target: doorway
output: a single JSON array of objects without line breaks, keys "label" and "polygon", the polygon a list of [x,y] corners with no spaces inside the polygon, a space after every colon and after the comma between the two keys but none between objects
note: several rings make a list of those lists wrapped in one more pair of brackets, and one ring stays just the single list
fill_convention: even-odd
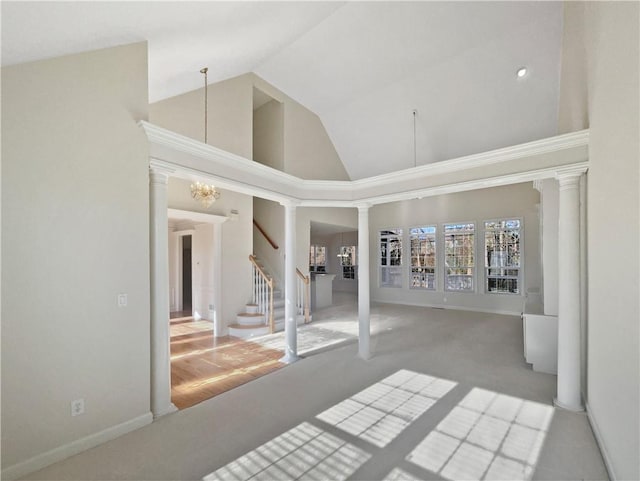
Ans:
[{"label": "doorway", "polygon": [[183,304],[182,311],[192,314],[193,310],[193,301],[192,266],[192,235],[186,235],[182,237],[182,296]]}]

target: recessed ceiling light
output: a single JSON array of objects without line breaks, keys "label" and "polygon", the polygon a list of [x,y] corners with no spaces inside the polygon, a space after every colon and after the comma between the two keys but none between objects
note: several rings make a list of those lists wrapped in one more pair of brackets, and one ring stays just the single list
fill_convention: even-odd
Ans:
[{"label": "recessed ceiling light", "polygon": [[527,68],[525,67],[520,67],[517,71],[517,76],[518,78],[522,78],[522,77],[526,76],[527,72]]}]

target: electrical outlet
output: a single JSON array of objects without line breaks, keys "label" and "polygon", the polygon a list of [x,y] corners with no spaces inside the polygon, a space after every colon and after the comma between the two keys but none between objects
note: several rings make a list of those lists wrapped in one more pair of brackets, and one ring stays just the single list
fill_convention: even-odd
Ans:
[{"label": "electrical outlet", "polygon": [[118,307],[126,307],[128,302],[127,294],[122,293],[117,295],[117,301]]},{"label": "electrical outlet", "polygon": [[71,416],[77,416],[85,413],[85,408],[84,399],[80,398],[82,399],[73,400],[71,403]]}]

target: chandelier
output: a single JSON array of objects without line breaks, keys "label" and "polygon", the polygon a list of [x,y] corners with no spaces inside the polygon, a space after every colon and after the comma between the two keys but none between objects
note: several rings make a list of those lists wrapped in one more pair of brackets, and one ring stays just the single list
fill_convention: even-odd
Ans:
[{"label": "chandelier", "polygon": [[[204,184],[197,181],[190,186],[191,191],[191,195],[193,199],[200,202],[205,208],[209,208],[220,196],[220,192],[212,185],[208,184]],[[208,103],[207,99],[208,87],[208,81],[207,77],[208,67],[200,69],[200,73],[204,74],[204,142],[207,143],[207,137]]]},{"label": "chandelier", "polygon": [[200,202],[205,208],[209,208],[220,196],[220,192],[212,185],[196,182],[193,184],[191,184],[191,195],[193,199]]}]

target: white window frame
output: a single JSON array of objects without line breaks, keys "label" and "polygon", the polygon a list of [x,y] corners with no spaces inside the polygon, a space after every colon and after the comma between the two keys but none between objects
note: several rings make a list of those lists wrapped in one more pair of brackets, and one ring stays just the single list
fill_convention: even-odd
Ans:
[{"label": "white window frame", "polygon": [[[443,250],[443,265],[444,291],[448,292],[471,293],[476,293],[476,266],[477,252],[476,254],[477,231],[476,222],[471,221],[467,222],[449,222],[442,224]],[[451,263],[457,265],[448,265],[453,259],[448,256],[447,241],[447,237],[454,235],[472,235],[471,247],[473,259],[471,265],[465,264],[460,265],[458,261]],[[470,287],[466,288],[453,288],[449,287],[449,278],[454,276],[465,277],[470,281]],[[447,228],[453,226],[472,226],[472,229],[462,229],[455,231],[448,231]],[[471,274],[453,274],[449,271],[456,270],[471,270]]]},{"label": "white window frame", "polygon": [[[523,275],[524,253],[523,249],[524,227],[523,219],[519,217],[503,217],[505,218],[492,219],[483,221],[483,239],[482,246],[484,270],[483,278],[484,290],[485,294],[496,295],[520,296],[524,293],[523,284]],[[492,261],[493,266],[489,265],[489,257],[487,254],[487,232],[513,231],[518,230],[518,266],[512,266],[506,265],[502,266],[496,264],[508,264],[509,256],[507,252],[506,259],[502,256],[496,261]],[[489,285],[489,279],[516,280],[517,292],[512,292],[508,290],[490,290]],[[508,222],[510,221],[516,221],[520,224],[518,228],[487,229],[487,223],[494,223]],[[518,270],[517,275],[508,274],[504,271],[513,271]]]},{"label": "white window frame", "polygon": [[[341,271],[342,279],[349,281],[353,280],[357,280],[357,246],[353,245],[349,246],[340,246],[339,251],[339,262]],[[345,277],[345,267],[351,268],[352,273],[352,277]],[[351,263],[344,263],[348,258]],[[352,249],[351,253],[348,252],[348,249]]]},{"label": "white window frame", "polygon": [[[378,258],[379,288],[402,288],[403,266],[404,246],[404,241],[403,237],[404,233],[404,228],[386,228],[378,231]],[[390,251],[387,251],[385,256],[383,256],[382,247],[383,239],[391,240],[396,239],[399,243],[400,256],[395,258],[399,263],[390,264],[391,258]],[[390,279],[392,278],[396,279],[400,282],[385,282],[385,279]],[[394,232],[394,234],[382,234],[386,232]]]},{"label": "white window frame", "polygon": [[[320,245],[311,245],[309,252],[309,268],[310,272],[326,272],[326,268],[327,260],[326,253],[327,251],[326,246]],[[324,250],[324,264],[318,264],[318,255],[317,250],[320,248]],[[319,266],[322,269],[318,269]]]},{"label": "white window frame", "polygon": [[[410,274],[409,279],[409,289],[437,291],[437,275],[438,257],[437,239],[438,227],[436,224],[413,227],[409,228],[409,251],[410,263],[409,270]],[[424,266],[420,265],[420,257],[422,249],[422,243],[424,238],[430,238],[433,249],[433,259],[434,263],[433,267]],[[414,261],[417,257],[414,253],[414,242],[416,239],[419,243],[420,254],[417,255],[418,262],[418,266],[414,266]],[[432,228],[433,232],[417,232],[417,231],[431,230]],[[428,271],[432,269],[433,271],[431,275]]]}]

